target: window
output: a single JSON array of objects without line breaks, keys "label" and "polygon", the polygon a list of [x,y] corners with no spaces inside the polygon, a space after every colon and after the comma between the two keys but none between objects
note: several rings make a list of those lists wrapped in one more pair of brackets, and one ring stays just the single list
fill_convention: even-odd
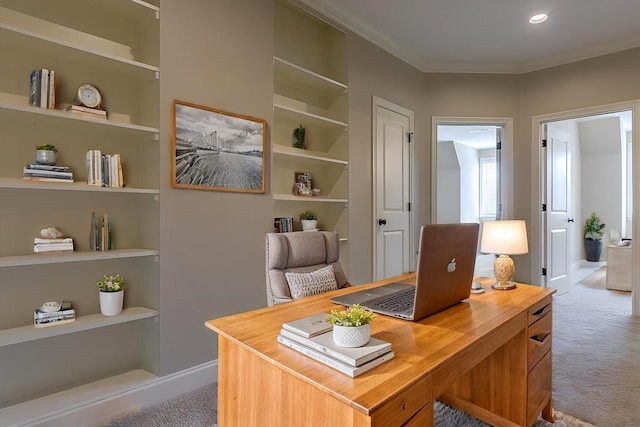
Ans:
[{"label": "window", "polygon": [[488,157],[480,159],[480,217],[496,217],[496,207],[497,203],[496,196],[496,175],[497,165],[495,157]]}]

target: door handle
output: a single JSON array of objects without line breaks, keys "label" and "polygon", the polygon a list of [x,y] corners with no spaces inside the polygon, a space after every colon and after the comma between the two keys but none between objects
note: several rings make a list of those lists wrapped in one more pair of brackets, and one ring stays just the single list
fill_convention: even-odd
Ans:
[{"label": "door handle", "polygon": [[568,222],[575,222],[574,218],[570,218],[569,217]]},{"label": "door handle", "polygon": [[378,224],[382,226],[382,225],[386,225],[387,221],[385,220],[387,219],[381,218],[379,219],[378,220]]}]

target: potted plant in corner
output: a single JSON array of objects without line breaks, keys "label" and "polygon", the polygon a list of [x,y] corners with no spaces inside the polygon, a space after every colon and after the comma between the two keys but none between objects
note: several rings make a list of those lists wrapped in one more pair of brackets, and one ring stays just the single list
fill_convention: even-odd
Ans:
[{"label": "potted plant in corner", "polygon": [[294,139],[293,142],[293,146],[296,148],[305,149],[306,147],[306,130],[301,124],[298,128],[294,129],[293,134]]},{"label": "potted plant in corner", "polygon": [[119,275],[104,275],[103,280],[98,282],[96,284],[100,291],[100,305],[101,313],[106,316],[111,316],[119,314],[122,310],[123,306],[124,290],[126,286],[123,278]]},{"label": "potted plant in corner", "polygon": [[317,231],[317,218],[316,213],[310,210],[306,210],[306,211],[300,214],[300,218],[302,226],[303,231]]},{"label": "potted plant in corner", "polygon": [[595,262],[600,260],[600,258],[602,247],[602,241],[603,231],[605,224],[601,222],[599,217],[593,212],[590,217],[586,219],[584,230],[584,244],[587,261]]},{"label": "potted plant in corner", "polygon": [[55,165],[57,160],[58,154],[57,150],[55,146],[50,144],[43,144],[36,146],[36,163],[46,165]]},{"label": "potted plant in corner", "polygon": [[333,325],[333,339],[336,345],[347,347],[360,347],[365,345],[369,342],[371,334],[370,328],[370,324],[376,316],[376,314],[358,304],[355,304],[343,311],[332,310],[330,315],[327,316],[327,321]]}]

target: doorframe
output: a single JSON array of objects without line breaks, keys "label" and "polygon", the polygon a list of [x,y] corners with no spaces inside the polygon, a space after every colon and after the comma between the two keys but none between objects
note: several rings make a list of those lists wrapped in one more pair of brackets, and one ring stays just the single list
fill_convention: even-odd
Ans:
[{"label": "doorframe", "polygon": [[503,126],[502,138],[500,174],[502,209],[502,219],[508,219],[512,218],[513,212],[513,147],[514,143],[513,132],[513,118],[509,117],[459,117],[433,116],[431,122],[431,223],[437,223],[437,146],[438,140],[437,129],[439,125],[460,125]]},{"label": "doorframe", "polygon": [[372,277],[376,278],[377,266],[377,234],[378,230],[377,221],[377,204],[378,194],[377,181],[375,178],[377,174],[377,108],[381,107],[409,117],[409,131],[413,136],[409,148],[409,193],[411,208],[409,212],[409,267],[410,271],[416,271],[416,256],[410,256],[416,253],[417,249],[415,242],[415,215],[417,204],[413,202],[417,199],[414,193],[416,187],[414,173],[416,169],[414,165],[414,148],[416,141],[414,131],[414,123],[415,119],[413,111],[379,97],[372,95],[372,137],[371,141],[372,145],[372,222]]},{"label": "doorframe", "polygon": [[[640,100],[627,101],[534,116],[532,118],[531,161],[531,234],[532,238],[530,242],[531,270],[531,279],[538,285],[542,285],[541,267],[542,263],[544,230],[542,228],[542,218],[541,207],[545,172],[542,160],[540,138],[541,125],[550,122],[631,110],[632,114],[632,144],[640,142]],[[633,167],[632,171],[633,181],[633,223],[632,242],[640,242],[640,149],[634,148],[632,154]],[[637,243],[632,245],[632,315],[636,316],[640,315],[640,251]]]}]

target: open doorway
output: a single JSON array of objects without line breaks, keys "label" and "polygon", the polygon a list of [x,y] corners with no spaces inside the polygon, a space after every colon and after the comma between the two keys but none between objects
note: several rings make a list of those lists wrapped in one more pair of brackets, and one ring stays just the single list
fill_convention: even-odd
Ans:
[{"label": "open doorway", "polygon": [[[512,119],[496,118],[449,118],[439,117],[433,119],[432,172],[432,223],[478,222],[482,227],[483,221],[508,218],[511,212],[511,182],[512,138]],[[480,277],[493,277],[493,265],[495,257],[490,254],[482,254],[478,251],[474,276]]]},{"label": "open doorway", "polygon": [[[635,103],[623,103],[609,106],[534,118],[534,138],[539,133],[538,157],[540,176],[539,192],[534,192],[539,198],[540,204],[535,205],[539,210],[533,217],[534,221],[539,217],[540,254],[538,270],[533,256],[532,261],[533,275],[540,278],[540,284],[558,289],[559,293],[568,292],[596,271],[600,273],[597,280],[590,280],[602,289],[633,291],[632,266],[632,248],[630,244],[633,234],[633,167],[632,140],[634,115],[638,113]],[[585,221],[593,212],[606,224],[602,237],[602,250],[597,260],[587,261],[584,242],[585,236]],[[621,274],[625,284],[619,289]],[[619,253],[623,253],[624,262],[619,260]],[[606,268],[607,261],[613,264],[610,268]]]}]

